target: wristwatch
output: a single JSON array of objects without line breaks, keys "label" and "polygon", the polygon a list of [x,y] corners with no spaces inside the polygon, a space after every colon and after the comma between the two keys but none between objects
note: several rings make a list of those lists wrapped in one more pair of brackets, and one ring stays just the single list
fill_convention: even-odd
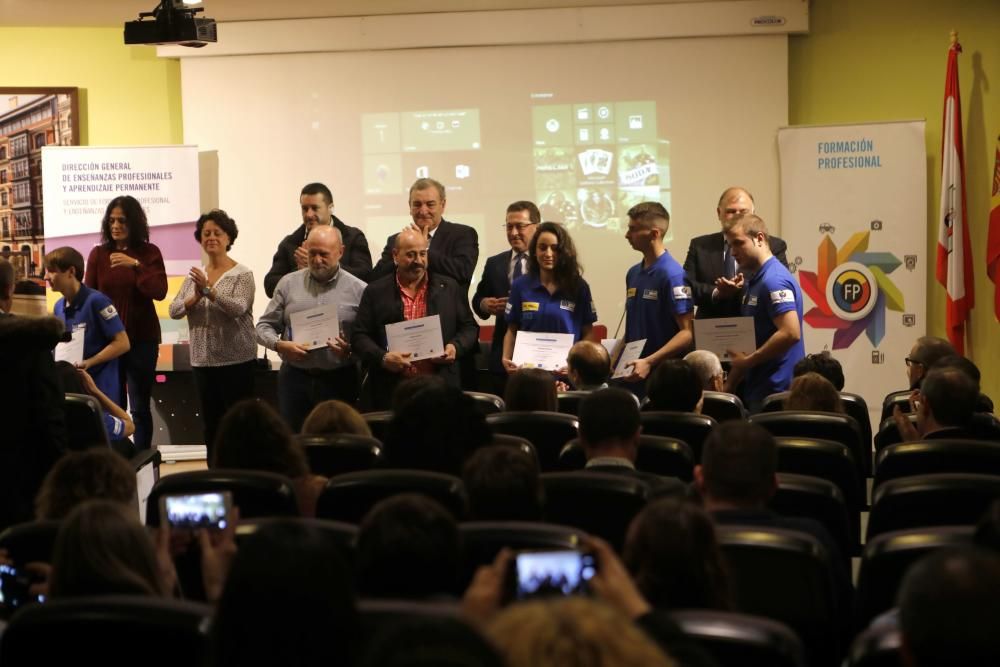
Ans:
[{"label": "wristwatch", "polygon": [[207,285],[201,288],[200,291],[201,294],[206,297],[210,295],[212,291],[212,287],[211,287]]}]

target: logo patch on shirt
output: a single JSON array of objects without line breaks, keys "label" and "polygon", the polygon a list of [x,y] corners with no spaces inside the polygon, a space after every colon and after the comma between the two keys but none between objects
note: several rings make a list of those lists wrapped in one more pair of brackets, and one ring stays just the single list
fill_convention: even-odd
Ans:
[{"label": "logo patch on shirt", "polygon": [[626,298],[634,298],[636,295],[636,288],[632,287],[634,288],[628,288],[626,294]]},{"label": "logo patch on shirt", "polygon": [[559,305],[560,309],[569,311],[570,312],[575,312],[575,302],[566,300],[561,300]]},{"label": "logo patch on shirt", "polygon": [[642,298],[646,300],[658,300],[658,290],[652,289],[645,289],[643,292]]},{"label": "logo patch on shirt", "polygon": [[789,289],[780,289],[782,290],[770,291],[770,299],[772,304],[789,303],[795,303],[795,296],[793,290]]},{"label": "logo patch on shirt", "polygon": [[678,300],[691,299],[691,287],[684,285],[686,286],[678,286],[673,288],[673,296],[674,300]]},{"label": "logo patch on shirt", "polygon": [[118,316],[118,314],[113,304],[109,304],[107,307],[98,312],[104,320],[108,321]]},{"label": "logo patch on shirt", "polygon": [[746,301],[746,305],[751,306],[757,306],[758,301],[758,297],[755,295],[748,295]]},{"label": "logo patch on shirt", "polygon": [[506,316],[510,315],[512,311],[512,305],[509,301],[508,303],[506,303],[504,311]]},{"label": "logo patch on shirt", "polygon": [[537,312],[539,309],[539,302],[522,302],[522,312]]}]

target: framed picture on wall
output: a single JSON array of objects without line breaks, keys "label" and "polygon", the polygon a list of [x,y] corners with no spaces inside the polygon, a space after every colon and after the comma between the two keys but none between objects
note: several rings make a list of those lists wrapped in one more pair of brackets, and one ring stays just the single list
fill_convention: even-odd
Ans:
[{"label": "framed picture on wall", "polygon": [[[35,292],[44,298],[44,214],[41,155],[43,146],[58,145],[80,145],[79,88],[17,87],[0,87],[0,255],[13,263],[19,283],[16,292],[27,297]],[[39,289],[33,291],[31,282]]]}]

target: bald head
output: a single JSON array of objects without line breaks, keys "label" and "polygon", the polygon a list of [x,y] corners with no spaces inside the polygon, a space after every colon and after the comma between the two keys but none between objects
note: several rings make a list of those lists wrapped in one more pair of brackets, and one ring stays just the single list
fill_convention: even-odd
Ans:
[{"label": "bald head", "polygon": [[753,196],[745,189],[741,187],[730,187],[725,190],[720,197],[717,206],[717,215],[720,223],[733,219],[746,214],[751,214],[755,212],[754,201]]},{"label": "bald head", "polygon": [[344,252],[341,234],[337,228],[330,226],[315,226],[309,233],[305,243],[305,247],[309,256],[309,269],[313,278],[321,282],[327,282],[336,274],[339,268],[339,263]]},{"label": "bald head", "polygon": [[574,385],[579,389],[588,389],[600,386],[607,381],[611,373],[610,362],[610,356],[604,346],[590,341],[580,341],[573,345],[567,357],[568,374]]},{"label": "bald head", "polygon": [[428,259],[428,242],[425,236],[419,232],[411,229],[405,229],[396,236],[393,256],[397,269],[397,274],[400,280],[405,283],[419,283],[426,274]]}]

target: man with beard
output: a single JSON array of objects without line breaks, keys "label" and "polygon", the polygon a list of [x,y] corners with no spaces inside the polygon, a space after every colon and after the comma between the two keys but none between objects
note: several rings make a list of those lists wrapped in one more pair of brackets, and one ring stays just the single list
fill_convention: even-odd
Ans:
[{"label": "man with beard", "polygon": [[[339,229],[332,226],[316,226],[304,244],[308,254],[308,267],[286,275],[278,282],[271,300],[256,326],[257,341],[263,346],[278,353],[283,360],[278,379],[279,411],[295,432],[299,431],[306,416],[317,403],[330,399],[337,399],[353,405],[357,400],[359,384],[357,365],[350,355],[350,332],[366,284],[339,266],[345,249]],[[327,341],[327,347],[310,350],[307,345],[294,341],[291,326],[291,315],[317,307],[337,305],[340,336]]]},{"label": "man with beard", "polygon": [[[450,385],[459,386],[459,378],[455,361],[478,343],[478,329],[469,306],[465,288],[450,277],[434,271],[429,258],[427,237],[418,230],[407,229],[396,235],[392,254],[396,269],[393,273],[373,281],[365,290],[360,302],[352,344],[367,369],[371,403],[375,409],[385,409],[389,405],[393,389],[404,378],[419,375],[439,375]],[[438,358],[411,361],[409,353],[388,350],[386,325],[433,315],[439,315],[445,353]]]}]

